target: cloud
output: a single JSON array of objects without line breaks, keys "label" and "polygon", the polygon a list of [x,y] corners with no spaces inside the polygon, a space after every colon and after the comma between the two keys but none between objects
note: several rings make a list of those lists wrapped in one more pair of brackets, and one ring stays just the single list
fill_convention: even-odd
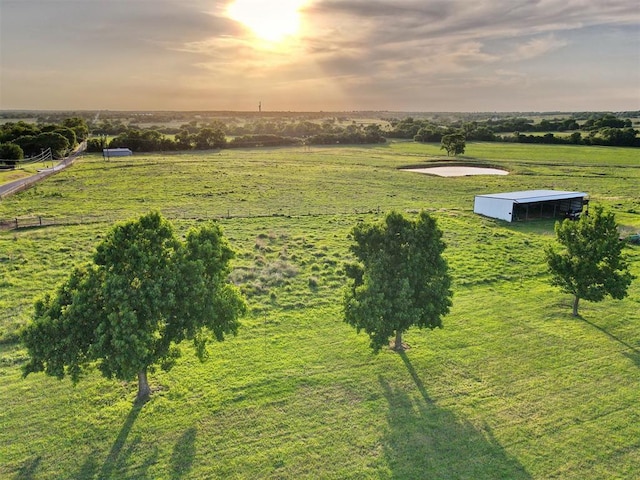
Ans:
[{"label": "cloud", "polygon": [[[308,52],[318,63],[332,73],[345,73],[349,68],[374,75],[382,63],[420,65],[411,59],[423,59],[436,70],[449,70],[466,71],[474,65],[537,57],[553,51],[567,44],[559,35],[566,31],[604,21],[628,24],[633,17],[638,21],[639,15],[633,2],[614,2],[610,8],[600,7],[577,8],[576,1],[479,1],[471,3],[464,1],[431,2],[426,6],[424,2],[410,1],[335,1],[325,0],[312,3],[305,12],[311,19],[312,26],[305,39]],[[541,32],[547,35],[536,38]]]},{"label": "cloud", "polygon": [[[569,91],[569,77],[589,79],[571,92],[574,99],[582,93],[587,101],[592,92],[609,92],[604,85],[614,77],[620,79],[614,100],[626,99],[627,109],[639,107],[640,71],[627,59],[637,54],[637,39],[640,14],[636,0],[609,0],[601,3],[582,0],[391,0],[308,0],[301,11],[301,35],[276,46],[256,42],[246,29],[225,14],[230,0],[3,0],[0,21],[0,66],[3,78],[0,87],[0,108],[23,108],[57,100],[64,109],[81,104],[91,108],[91,96],[100,93],[100,101],[135,105],[157,105],[158,109],[179,107],[182,98],[186,109],[233,108],[233,102],[245,101],[252,106],[254,95],[283,110],[315,106],[325,110],[343,104],[345,109],[405,108],[418,109],[474,109],[494,101],[518,100],[518,83],[526,79],[532,98],[543,95],[553,103],[551,92]],[[79,81],[74,90],[61,83]],[[606,68],[610,78],[598,73]]]},{"label": "cloud", "polygon": [[566,46],[569,43],[565,40],[559,40],[553,35],[548,35],[544,37],[534,38],[521,44],[517,45],[514,49],[513,53],[510,54],[508,59],[518,60],[520,61],[539,57],[548,53],[559,49]]}]

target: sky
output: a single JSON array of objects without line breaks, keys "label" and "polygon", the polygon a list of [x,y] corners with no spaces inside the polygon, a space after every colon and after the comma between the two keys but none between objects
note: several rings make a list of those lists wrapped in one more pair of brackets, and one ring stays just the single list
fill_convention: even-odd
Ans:
[{"label": "sky", "polygon": [[640,110],[640,4],[635,0],[151,0],[0,0],[0,110],[217,110],[266,111],[360,111],[453,112],[618,111]]}]

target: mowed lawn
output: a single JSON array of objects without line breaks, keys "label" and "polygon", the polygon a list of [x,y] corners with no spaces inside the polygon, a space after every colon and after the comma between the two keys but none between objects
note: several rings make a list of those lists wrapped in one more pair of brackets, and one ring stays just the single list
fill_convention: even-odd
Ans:
[{"label": "mowed lawn", "polygon": [[[636,478],[640,473],[640,280],[633,282],[627,299],[581,304],[581,318],[571,317],[571,298],[549,286],[542,248],[554,239],[552,220],[510,224],[473,215],[474,194],[545,188],[586,191],[593,202],[613,211],[624,232],[640,232],[640,152],[630,149],[472,143],[456,162],[503,167],[511,172],[510,176],[443,178],[399,171],[400,167],[443,162],[439,146],[392,142],[387,146],[233,150],[202,154],[142,155],[105,162],[100,156],[87,156],[71,168],[22,193],[0,202],[0,219],[40,216],[57,219],[58,226],[0,232],[0,478],[168,478],[232,478],[565,479]],[[200,364],[187,344],[174,370],[152,373],[153,398],[141,408],[133,406],[136,384],[106,380],[93,371],[77,385],[36,374],[22,380],[19,369],[26,353],[15,342],[16,332],[30,317],[34,300],[55,287],[76,263],[89,260],[94,246],[115,221],[133,218],[152,209],[160,210],[180,232],[205,219],[218,218],[237,253],[231,278],[246,292],[250,310],[238,335],[212,346],[210,360]],[[405,339],[411,348],[402,354],[386,351],[372,355],[365,334],[359,335],[342,321],[343,263],[349,260],[349,231],[357,221],[376,221],[392,208],[411,214],[425,208],[437,219],[448,247],[445,253],[454,279],[453,308],[439,331],[410,330]],[[640,246],[625,248],[634,274],[640,278]]]}]

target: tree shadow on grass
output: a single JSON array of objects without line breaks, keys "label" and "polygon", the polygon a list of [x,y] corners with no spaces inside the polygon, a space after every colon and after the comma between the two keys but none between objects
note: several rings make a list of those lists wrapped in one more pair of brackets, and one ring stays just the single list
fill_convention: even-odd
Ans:
[{"label": "tree shadow on grass", "polygon": [[525,469],[500,446],[488,428],[479,430],[471,423],[457,417],[450,411],[437,407],[429,397],[421,380],[405,354],[400,353],[423,399],[417,400],[402,388],[394,386],[393,381],[380,376],[379,381],[389,405],[388,422],[388,430],[383,439],[384,450],[393,478],[400,479],[445,478],[450,479],[532,479]]},{"label": "tree shadow on grass", "polygon": [[[136,420],[144,405],[141,401],[134,404],[126,419],[124,424],[121,429],[119,434],[111,448],[109,453],[100,471],[99,478],[111,478],[111,476],[116,467],[122,464],[125,456],[121,459],[121,454],[132,427]],[[130,451],[131,445],[128,450]]]},{"label": "tree shadow on grass", "polygon": [[631,351],[625,352],[624,355],[633,360],[636,365],[640,366],[640,350],[623,340],[607,331],[607,330],[592,322],[580,315],[572,318],[577,318],[581,320],[600,331],[610,338]]},{"label": "tree shadow on grass", "polygon": [[638,367],[640,368],[640,353],[636,350],[632,351],[634,352],[624,352],[624,355],[630,360]]},{"label": "tree shadow on grass", "polygon": [[[99,467],[94,454],[88,456],[75,478],[82,479],[95,479],[144,479],[149,477],[148,469],[158,461],[159,454],[157,447],[147,448],[139,434],[129,441],[128,437],[139,414],[145,403],[134,404],[125,421],[103,464]],[[136,465],[128,465],[134,452],[136,455]],[[140,451],[144,451],[141,464],[138,460]]]},{"label": "tree shadow on grass", "polygon": [[195,456],[195,440],[197,431],[195,427],[192,427],[185,431],[185,432],[174,446],[171,458],[171,479],[176,480],[183,478],[187,478],[192,467]]},{"label": "tree shadow on grass", "polygon": [[91,455],[88,455],[83,464],[80,470],[75,478],[80,480],[91,479],[95,479],[98,469],[98,465],[96,461],[96,457],[95,453]]},{"label": "tree shadow on grass", "polygon": [[20,468],[15,476],[15,480],[31,480],[35,478],[35,473],[41,462],[41,457],[37,456],[25,462]]}]

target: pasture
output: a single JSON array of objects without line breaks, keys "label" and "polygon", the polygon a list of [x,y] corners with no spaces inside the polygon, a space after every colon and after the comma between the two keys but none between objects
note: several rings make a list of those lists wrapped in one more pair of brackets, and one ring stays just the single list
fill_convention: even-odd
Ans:
[{"label": "pasture", "polygon": [[[637,149],[484,143],[468,143],[466,154],[453,160],[444,159],[438,145],[395,142],[386,145],[236,150],[202,153],[140,155],[104,161],[101,155],[87,155],[73,166],[31,189],[0,201],[0,219],[40,216],[56,220],[57,225],[0,232],[0,478],[114,478],[225,478],[539,479],[632,478],[640,473],[640,279],[632,284],[627,299],[581,304],[581,318],[571,317],[571,298],[549,286],[542,248],[554,239],[553,220],[508,224],[472,214],[475,194],[531,189],[579,190],[614,212],[623,232],[640,232],[640,156]],[[20,366],[26,354],[15,341],[18,329],[30,319],[34,300],[55,287],[76,263],[89,260],[94,246],[114,222],[135,217],[157,209],[182,233],[198,222],[217,218],[237,253],[231,278],[246,294],[250,308],[239,334],[211,347],[210,360],[201,364],[187,344],[174,370],[150,374],[154,396],[144,407],[132,405],[137,385],[106,380],[93,371],[76,386],[40,374],[21,379]],[[438,221],[448,247],[445,252],[454,281],[453,307],[440,331],[409,331],[407,352],[371,354],[365,334],[358,334],[342,321],[343,263],[349,259],[349,232],[357,221],[374,221],[392,208],[409,214],[426,208]],[[427,167],[446,162],[507,169],[510,175],[445,178],[400,171],[401,167]],[[626,248],[633,273],[640,278],[640,246]]]}]

